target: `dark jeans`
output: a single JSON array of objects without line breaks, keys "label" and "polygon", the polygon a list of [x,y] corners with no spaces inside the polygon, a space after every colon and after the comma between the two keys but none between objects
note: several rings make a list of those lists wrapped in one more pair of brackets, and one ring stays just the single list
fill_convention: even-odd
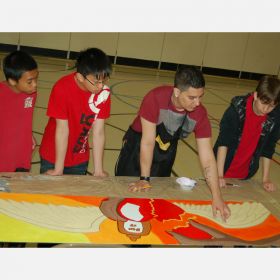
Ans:
[{"label": "dark jeans", "polygon": [[20,167],[21,168],[16,168],[15,172],[29,172],[29,169],[22,168]]},{"label": "dark jeans", "polygon": [[[85,162],[78,165],[73,166],[69,167],[64,167],[63,174],[72,175],[86,175],[88,164],[88,162]],[[54,169],[55,165],[52,163],[48,161],[41,158],[41,160],[40,173],[42,174],[51,169]]]}]

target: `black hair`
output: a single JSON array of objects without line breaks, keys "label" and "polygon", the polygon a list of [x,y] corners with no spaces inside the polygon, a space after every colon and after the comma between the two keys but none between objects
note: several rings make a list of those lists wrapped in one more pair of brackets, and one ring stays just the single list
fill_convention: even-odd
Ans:
[{"label": "black hair", "polygon": [[112,71],[112,67],[110,59],[103,51],[97,48],[89,48],[85,50],[80,52],[77,59],[76,64],[77,72],[81,74],[85,77],[90,74],[94,75],[97,79],[110,77],[111,71]]},{"label": "black hair", "polygon": [[256,88],[257,96],[263,103],[267,104],[274,103],[274,105],[279,105],[280,101],[280,81],[278,78],[271,76],[266,75],[261,78]]},{"label": "black hair", "polygon": [[193,66],[181,66],[176,72],[174,82],[174,87],[178,88],[179,90],[184,91],[188,89],[189,87],[198,88],[203,88],[205,85],[205,81],[202,72]]},{"label": "black hair", "polygon": [[34,70],[38,68],[37,64],[33,57],[27,53],[22,51],[14,51],[9,54],[4,58],[3,63],[3,71],[6,78],[6,80],[11,79],[17,81],[21,78],[23,73]]}]

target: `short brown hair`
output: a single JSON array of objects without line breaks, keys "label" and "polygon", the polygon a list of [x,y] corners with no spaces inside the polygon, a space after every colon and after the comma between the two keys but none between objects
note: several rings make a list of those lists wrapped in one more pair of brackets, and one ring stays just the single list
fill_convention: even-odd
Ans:
[{"label": "short brown hair", "polygon": [[174,87],[178,88],[179,90],[184,91],[188,89],[190,87],[197,88],[201,88],[205,87],[205,81],[202,73],[200,70],[193,66],[181,66],[176,72],[174,82]]},{"label": "short brown hair", "polygon": [[280,81],[278,78],[271,76],[267,76],[267,75],[262,77],[258,84],[257,89],[256,87],[257,96],[262,102],[267,104],[274,103],[274,105],[278,105],[280,102]]}]

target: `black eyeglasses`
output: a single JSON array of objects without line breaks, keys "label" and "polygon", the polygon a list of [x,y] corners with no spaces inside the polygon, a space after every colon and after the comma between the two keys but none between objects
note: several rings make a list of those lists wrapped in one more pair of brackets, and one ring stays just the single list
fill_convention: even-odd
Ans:
[{"label": "black eyeglasses", "polygon": [[97,86],[102,84],[103,85],[109,81],[109,77],[106,77],[106,78],[102,80],[98,80],[94,82],[90,81],[86,76],[83,77],[92,85],[96,87],[99,87]]}]

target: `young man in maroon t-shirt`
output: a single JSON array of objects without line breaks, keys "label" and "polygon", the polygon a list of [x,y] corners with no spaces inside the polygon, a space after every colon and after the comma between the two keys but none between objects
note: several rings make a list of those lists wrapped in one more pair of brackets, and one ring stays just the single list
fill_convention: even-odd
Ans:
[{"label": "young man in maroon t-shirt", "polygon": [[111,72],[111,63],[109,58],[102,50],[95,48],[91,48],[84,51],[80,52],[76,63],[77,71],[61,78],[54,86],[50,96],[47,113],[49,120],[45,130],[40,149],[41,163],[41,167],[40,172],[50,175],[57,175],[68,174],[85,175],[87,171],[89,156],[89,146],[88,142],[91,128],[93,132],[93,175],[104,177],[109,175],[103,168],[103,158],[105,139],[105,133],[104,131],[105,121],[110,115],[110,107],[111,103],[109,87],[105,85]]},{"label": "young man in maroon t-shirt", "polygon": [[225,111],[220,124],[220,132],[216,143],[214,149],[217,159],[220,187],[225,187],[226,183],[225,178],[249,179],[256,173],[259,167],[259,160],[261,156],[263,160],[263,178],[262,180],[264,189],[268,191],[275,191],[276,185],[272,183],[269,177],[270,163],[272,156],[275,151],[275,145],[279,138],[280,120],[280,110],[279,106],[280,98],[280,80],[276,78],[268,76],[264,76],[260,81],[255,92],[247,95],[234,97],[229,108]]},{"label": "young man in maroon t-shirt", "polygon": [[123,146],[116,164],[115,176],[139,176],[140,180],[132,184],[130,188],[131,191],[140,191],[152,186],[149,184],[150,176],[164,177],[170,176],[172,167],[175,159],[178,140],[186,137],[194,131],[197,144],[199,157],[203,170],[206,181],[212,191],[213,201],[213,209],[214,215],[218,209],[225,220],[230,214],[229,209],[223,200],[219,189],[217,167],[211,144],[211,129],[210,124],[205,107],[199,103],[204,93],[205,80],[201,72],[194,67],[181,67],[175,74],[174,86],[161,86],[150,91],[144,98],[137,116],[123,138]]}]

